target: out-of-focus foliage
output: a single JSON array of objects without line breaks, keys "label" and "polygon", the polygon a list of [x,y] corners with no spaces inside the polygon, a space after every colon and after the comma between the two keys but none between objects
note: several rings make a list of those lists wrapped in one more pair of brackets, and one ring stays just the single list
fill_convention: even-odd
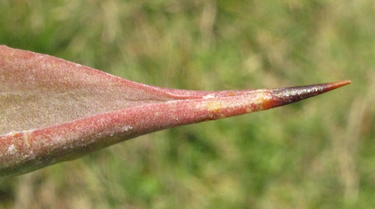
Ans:
[{"label": "out-of-focus foliage", "polygon": [[374,127],[375,69],[375,3],[370,0],[346,1],[248,1],[232,0],[130,1],[100,0],[80,1],[0,0],[0,43],[13,47],[48,54],[93,67],[135,81],[164,87],[205,90],[268,88],[328,82],[351,79],[352,84],[339,90],[290,106],[233,118],[176,128],[140,137],[95,153],[82,159],[57,165],[29,174],[12,178],[0,183],[0,205],[6,208],[215,208],[368,208],[374,205],[375,174],[375,132]]}]

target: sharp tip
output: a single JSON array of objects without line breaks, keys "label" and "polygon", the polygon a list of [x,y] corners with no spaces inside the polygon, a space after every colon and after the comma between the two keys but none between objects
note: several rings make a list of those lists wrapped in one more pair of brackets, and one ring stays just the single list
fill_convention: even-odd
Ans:
[{"label": "sharp tip", "polygon": [[318,84],[306,86],[289,87],[285,88],[275,89],[272,90],[272,97],[271,102],[267,102],[267,107],[266,109],[274,107],[281,106],[300,101],[311,97],[316,96],[335,89],[342,87],[351,83],[351,81],[349,80],[344,80],[346,81],[342,81],[330,83]]},{"label": "sharp tip", "polygon": [[335,82],[331,83],[323,84],[317,84],[319,85],[323,85],[326,90],[327,88],[327,92],[328,91],[338,88],[342,87],[351,83],[351,80],[346,80],[344,81]]}]

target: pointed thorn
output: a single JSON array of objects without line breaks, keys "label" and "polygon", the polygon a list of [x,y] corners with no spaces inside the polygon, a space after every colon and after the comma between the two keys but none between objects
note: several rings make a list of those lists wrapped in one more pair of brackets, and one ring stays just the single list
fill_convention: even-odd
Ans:
[{"label": "pointed thorn", "polygon": [[302,86],[282,88],[274,89],[270,89],[271,99],[264,103],[264,109],[268,109],[271,108],[285,105],[309,98],[341,87],[349,84],[352,82],[349,80],[345,80],[347,81],[343,81],[331,83],[319,84],[306,86]]}]

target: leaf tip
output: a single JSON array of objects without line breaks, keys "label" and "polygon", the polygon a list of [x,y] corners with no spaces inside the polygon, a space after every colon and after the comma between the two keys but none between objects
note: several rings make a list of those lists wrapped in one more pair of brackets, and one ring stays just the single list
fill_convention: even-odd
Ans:
[{"label": "leaf tip", "polygon": [[344,86],[350,84],[351,82],[350,80],[341,81],[330,83],[318,84],[306,86],[288,87],[286,88],[270,89],[271,99],[267,100],[264,105],[264,109],[267,109],[285,105],[296,102],[315,96],[325,93]]}]

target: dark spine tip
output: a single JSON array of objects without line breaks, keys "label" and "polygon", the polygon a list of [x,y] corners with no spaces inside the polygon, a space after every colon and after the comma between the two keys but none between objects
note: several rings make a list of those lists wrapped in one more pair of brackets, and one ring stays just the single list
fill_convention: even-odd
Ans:
[{"label": "dark spine tip", "polygon": [[320,84],[305,86],[289,87],[285,88],[273,89],[271,90],[272,98],[272,107],[282,106],[288,104],[296,102],[315,96],[319,95],[324,93],[341,87],[349,84],[351,83],[352,82],[349,80],[331,83],[329,83]]}]

